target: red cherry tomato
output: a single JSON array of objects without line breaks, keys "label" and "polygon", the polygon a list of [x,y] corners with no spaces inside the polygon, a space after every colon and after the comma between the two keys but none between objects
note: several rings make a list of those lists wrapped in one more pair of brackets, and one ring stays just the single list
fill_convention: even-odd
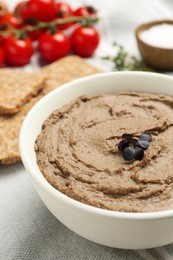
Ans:
[{"label": "red cherry tomato", "polygon": [[0,47],[0,67],[3,67],[5,62],[5,54],[3,48]]},{"label": "red cherry tomato", "polygon": [[70,5],[64,2],[58,2],[56,3],[55,4],[55,8],[56,16],[59,17],[64,17],[64,15],[73,15],[73,11]]},{"label": "red cherry tomato", "polygon": [[38,29],[38,30],[30,32],[27,33],[28,37],[33,41],[35,41],[39,39],[41,35],[46,31],[42,29]]},{"label": "red cherry tomato", "polygon": [[[11,32],[8,36],[8,34],[4,36],[0,36],[0,46],[4,46],[3,45],[6,39],[12,35]],[[9,30],[4,30],[7,31]]]},{"label": "red cherry tomato", "polygon": [[0,31],[4,32],[3,37],[1,34],[0,39],[0,45],[2,46],[5,39],[9,37],[11,34],[12,36],[12,27],[9,26],[5,24],[1,25],[0,26]]},{"label": "red cherry tomato", "polygon": [[[27,36],[33,41],[38,40],[41,35],[45,32],[45,29],[37,29],[39,30],[29,31],[27,32]],[[31,28],[35,25],[25,24],[24,25],[22,28],[23,29],[27,29],[25,30],[33,29]]]},{"label": "red cherry tomato", "polygon": [[[73,11],[70,5],[64,2],[59,2],[55,3],[55,8],[56,16],[58,20],[64,19],[68,19],[71,16],[73,16]],[[61,30],[67,29],[68,28],[74,24],[72,23],[67,23],[69,24],[60,25],[57,27]]]},{"label": "red cherry tomato", "polygon": [[57,31],[56,33],[52,34],[51,34],[47,32],[42,35],[39,39],[38,45],[38,49],[41,55],[46,61],[51,62],[52,62],[62,57],[66,56],[69,52],[71,47],[69,38],[61,31]]},{"label": "red cherry tomato", "polygon": [[31,16],[41,21],[43,21],[47,22],[52,21],[55,17],[55,5],[54,0],[29,0],[29,5],[28,3],[29,10],[31,14]]},{"label": "red cherry tomato", "polygon": [[8,7],[7,6],[5,2],[1,1],[0,2],[0,18],[7,14],[8,13],[9,13]]},{"label": "red cherry tomato", "polygon": [[78,26],[72,33],[71,38],[72,48],[75,53],[82,57],[91,57],[98,46],[100,39],[99,33],[97,31],[94,27],[86,27]]},{"label": "red cherry tomato", "polygon": [[14,13],[15,15],[25,21],[29,19],[30,17],[31,19],[31,16],[28,6],[29,1],[22,1],[18,3],[15,8]]},{"label": "red cherry tomato", "polygon": [[0,19],[0,28],[4,28],[2,27],[7,26],[7,28],[9,27],[13,27],[19,29],[22,27],[22,23],[20,19],[15,16],[14,14],[10,13],[7,14],[1,18]]},{"label": "red cherry tomato", "polygon": [[29,63],[31,57],[33,53],[33,49],[32,42],[29,38],[23,39],[18,39],[14,36],[10,36],[12,37],[8,37],[4,42],[4,44],[3,46],[7,63],[12,66],[22,66],[28,63]]},{"label": "red cherry tomato", "polygon": [[74,16],[85,17],[89,17],[95,15],[97,12],[95,8],[91,6],[82,6],[78,8],[74,11]]}]

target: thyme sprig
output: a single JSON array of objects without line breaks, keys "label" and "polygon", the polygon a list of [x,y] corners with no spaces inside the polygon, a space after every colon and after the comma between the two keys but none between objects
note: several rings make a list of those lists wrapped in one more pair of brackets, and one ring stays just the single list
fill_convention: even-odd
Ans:
[{"label": "thyme sprig", "polygon": [[116,48],[117,52],[115,55],[116,56],[109,56],[101,57],[105,60],[107,60],[113,63],[113,70],[124,71],[128,70],[129,71],[150,71],[154,72],[155,70],[144,63],[144,61],[138,59],[134,56],[129,54],[124,48],[122,45],[115,42],[114,44],[113,42],[113,46]]}]

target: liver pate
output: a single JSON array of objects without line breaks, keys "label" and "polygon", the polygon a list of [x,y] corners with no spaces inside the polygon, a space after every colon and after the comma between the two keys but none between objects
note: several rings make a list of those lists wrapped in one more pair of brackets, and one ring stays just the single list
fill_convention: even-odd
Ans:
[{"label": "liver pate", "polygon": [[[149,212],[173,209],[173,97],[154,94],[134,92],[122,92],[114,95],[106,94],[91,97],[87,96],[80,97],[74,101],[55,111],[51,115],[44,123],[42,131],[37,138],[35,145],[38,166],[49,183],[61,192],[74,199],[84,203],[97,207],[110,210],[128,212]],[[138,136],[144,132],[150,132],[152,135],[152,141],[149,148],[145,152],[144,157],[142,161],[125,161],[118,149],[117,145],[121,138],[122,134],[129,133]]]}]

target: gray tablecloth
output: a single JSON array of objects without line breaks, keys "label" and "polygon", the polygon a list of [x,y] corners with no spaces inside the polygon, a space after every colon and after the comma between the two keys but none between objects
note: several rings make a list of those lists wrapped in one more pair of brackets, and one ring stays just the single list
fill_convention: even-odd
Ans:
[{"label": "gray tablecloth", "polygon": [[[58,221],[48,210],[39,198],[32,185],[30,179],[21,162],[11,166],[0,166],[0,260],[23,259],[27,260],[34,259],[46,260],[44,259],[72,260],[85,259],[96,260],[104,259],[108,260],[115,259],[128,259],[132,260],[139,259],[154,260],[173,259],[173,244],[158,248],[146,250],[125,250],[115,249],[99,245],[89,241],[79,236],[71,231]],[[155,19],[169,18],[173,19],[173,0],[154,0],[148,1],[142,0],[138,1],[132,0],[121,1],[117,0],[96,0],[92,2],[101,10],[103,17],[101,24],[102,36],[102,43],[94,59],[89,61],[95,64],[107,68],[105,64],[103,65],[98,56],[106,53],[111,50],[110,44],[113,40],[123,44],[128,51],[133,54],[139,56],[134,35],[134,29],[141,23]],[[33,70],[37,67],[34,57],[32,61],[32,66],[26,67]],[[12,8],[17,0],[7,1]],[[73,5],[78,5],[84,1],[73,1]]]}]

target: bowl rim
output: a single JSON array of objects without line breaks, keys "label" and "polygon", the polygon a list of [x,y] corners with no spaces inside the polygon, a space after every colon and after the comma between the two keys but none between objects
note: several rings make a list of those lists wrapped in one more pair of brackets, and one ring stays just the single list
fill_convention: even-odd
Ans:
[{"label": "bowl rim", "polygon": [[141,220],[149,220],[171,218],[173,217],[173,209],[155,212],[125,212],[115,211],[99,208],[89,205],[83,203],[67,196],[59,191],[55,188],[47,181],[45,177],[41,178],[42,172],[38,169],[33,170],[32,162],[28,161],[27,156],[25,152],[24,138],[25,132],[27,132],[28,123],[32,117],[32,115],[36,113],[38,107],[42,105],[46,100],[51,98],[56,93],[58,93],[70,88],[77,82],[81,83],[87,79],[99,78],[108,77],[114,74],[124,74],[124,76],[129,75],[142,75],[148,77],[163,78],[173,81],[173,77],[169,75],[164,75],[159,73],[136,71],[135,72],[129,71],[124,71],[122,72],[108,72],[96,74],[78,79],[72,81],[64,84],[59,87],[60,88],[55,89],[46,95],[33,106],[26,116],[23,122],[20,130],[19,139],[19,148],[22,160],[23,163],[27,171],[36,182],[37,184],[41,185],[43,189],[47,190],[50,194],[61,200],[67,204],[87,212],[112,218],[121,219],[140,221]]},{"label": "bowl rim", "polygon": [[147,43],[141,39],[140,34],[142,32],[147,30],[156,25],[165,24],[163,23],[168,24],[172,24],[173,26],[173,20],[169,19],[163,19],[161,20],[154,20],[149,22],[143,23],[138,26],[137,27],[135,30],[135,34],[137,41],[141,42],[144,45],[146,45],[146,47],[156,49],[159,51],[163,51],[168,52],[173,51],[173,48],[168,48],[158,47],[151,44]]}]

